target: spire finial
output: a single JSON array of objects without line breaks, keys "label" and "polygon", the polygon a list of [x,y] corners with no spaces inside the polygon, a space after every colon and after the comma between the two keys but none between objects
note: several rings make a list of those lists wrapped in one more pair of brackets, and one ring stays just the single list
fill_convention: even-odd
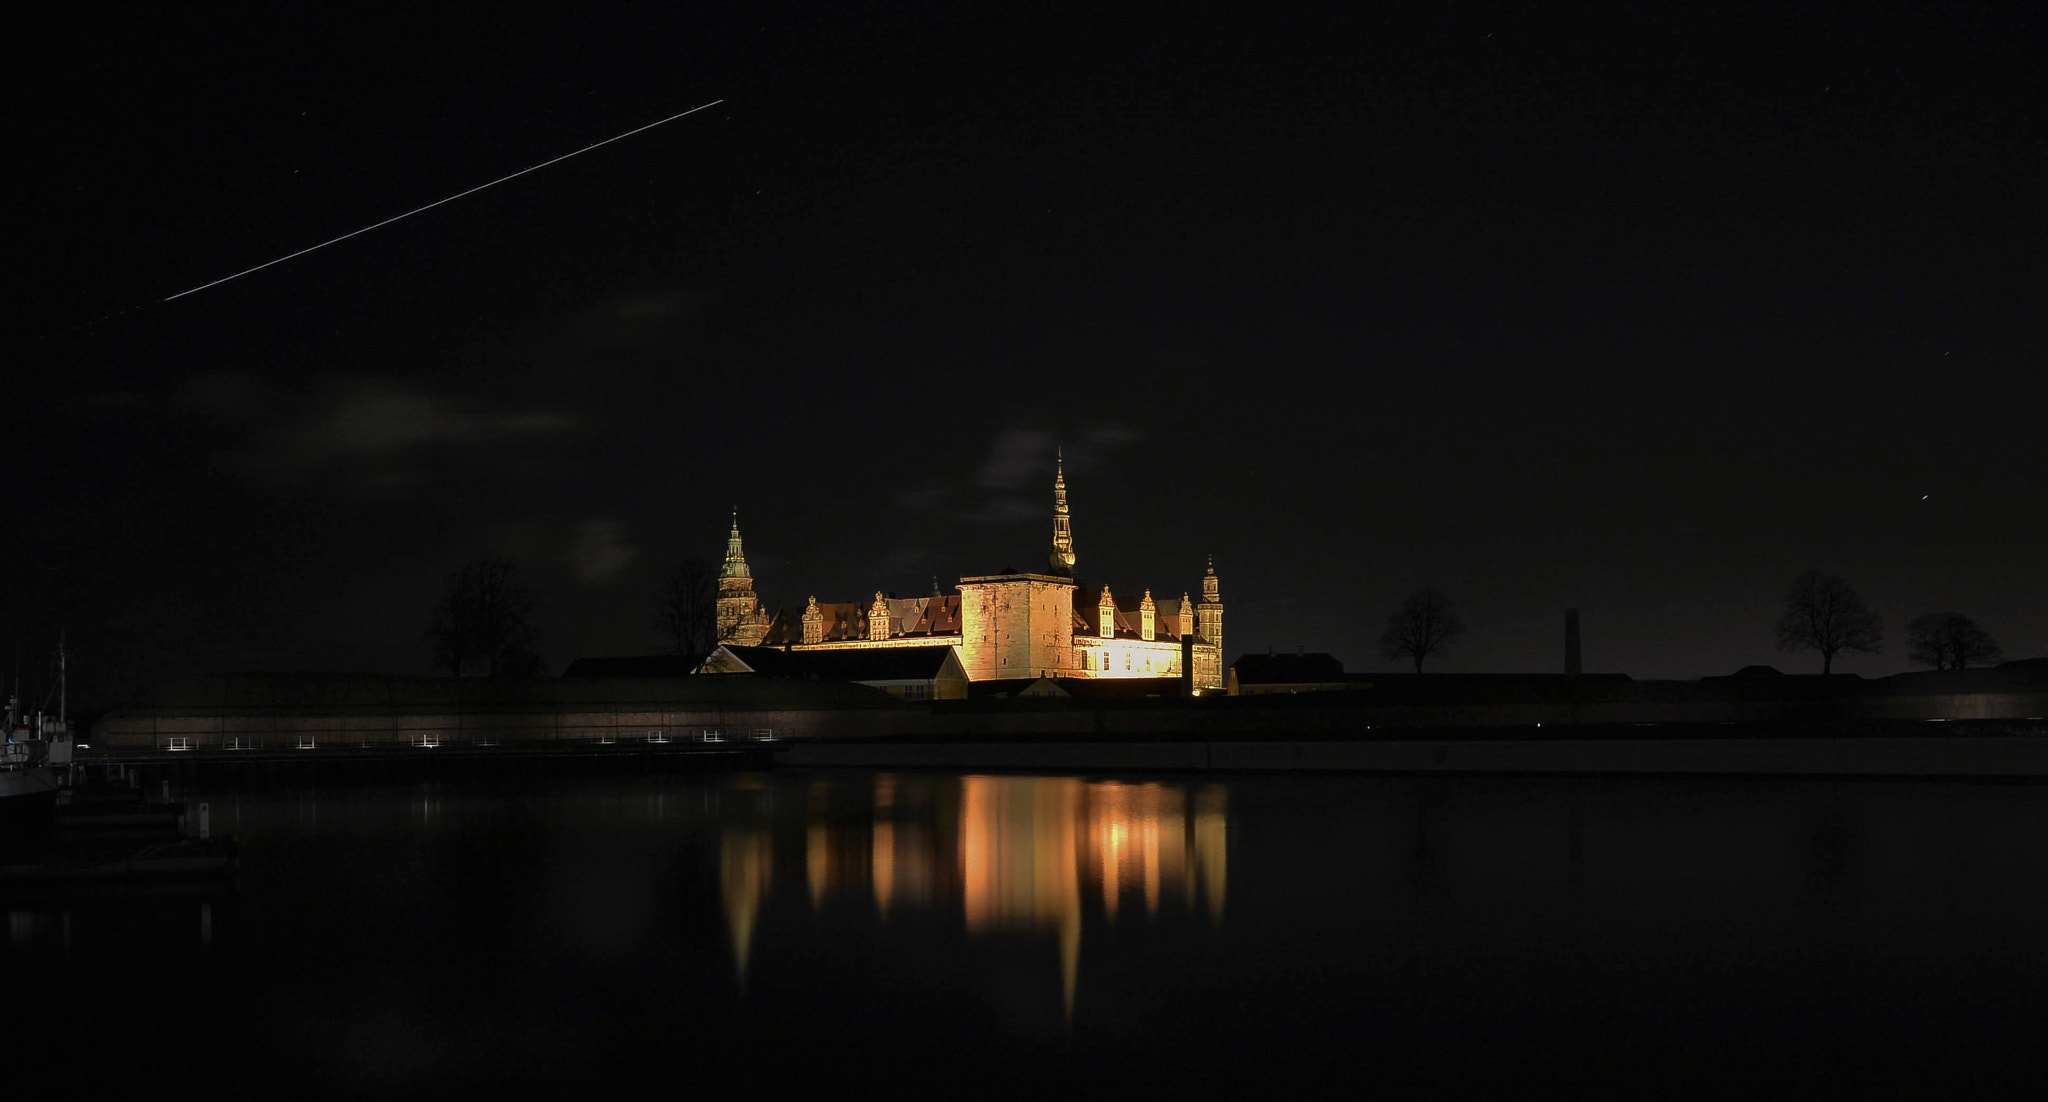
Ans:
[{"label": "spire finial", "polygon": [[737,523],[737,510],[736,505],[733,510],[733,518],[724,563],[721,569],[721,576],[725,578],[744,578],[750,576],[745,560],[741,535]]},{"label": "spire finial", "polygon": [[1072,543],[1070,521],[1063,470],[1063,448],[1056,448],[1056,475],[1054,489],[1055,506],[1053,539],[1048,561],[1052,574],[1071,577],[1075,560]]}]

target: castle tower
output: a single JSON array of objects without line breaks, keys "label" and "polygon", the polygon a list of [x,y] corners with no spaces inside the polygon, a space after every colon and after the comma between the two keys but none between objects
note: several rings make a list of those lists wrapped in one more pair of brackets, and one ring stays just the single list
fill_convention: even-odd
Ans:
[{"label": "castle tower", "polygon": [[1066,675],[1081,668],[1080,657],[1074,649],[1074,559],[1061,456],[1056,465],[1054,531],[1047,572],[963,577],[960,581],[961,662],[970,680]]},{"label": "castle tower", "polygon": [[743,645],[757,645],[766,634],[766,619],[761,612],[749,569],[745,560],[735,509],[725,557],[719,576],[717,606],[718,641]]},{"label": "castle tower", "polygon": [[1052,548],[1048,558],[1051,573],[1058,576],[1072,576],[1075,560],[1072,542],[1069,511],[1063,472],[1063,453],[1056,458],[1056,477],[1054,490],[1055,504]]},{"label": "castle tower", "polygon": [[1197,688],[1223,688],[1222,625],[1224,607],[1220,597],[1220,582],[1215,573],[1212,556],[1202,581],[1203,596],[1195,611],[1197,630],[1202,646],[1195,654],[1197,668],[1194,679]]},{"label": "castle tower", "polygon": [[1140,607],[1140,639],[1151,642],[1155,637],[1157,617],[1156,605],[1148,588],[1144,592]]}]

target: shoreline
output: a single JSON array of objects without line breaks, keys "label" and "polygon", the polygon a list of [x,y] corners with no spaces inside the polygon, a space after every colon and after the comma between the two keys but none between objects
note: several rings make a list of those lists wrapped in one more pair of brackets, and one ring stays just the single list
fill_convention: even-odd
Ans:
[{"label": "shoreline", "polygon": [[2048,738],[2006,734],[1945,736],[1810,736],[1730,738],[1414,738],[1371,740],[1147,740],[957,742],[932,740],[789,743],[772,752],[778,768],[816,768],[1196,772],[1243,772],[1743,776],[2048,779]]}]

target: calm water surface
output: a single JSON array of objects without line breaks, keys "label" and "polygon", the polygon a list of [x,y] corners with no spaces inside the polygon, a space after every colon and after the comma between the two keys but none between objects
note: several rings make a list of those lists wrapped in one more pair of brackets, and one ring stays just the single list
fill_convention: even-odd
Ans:
[{"label": "calm water surface", "polygon": [[228,893],[10,903],[4,1003],[11,1028],[38,1022],[42,1061],[165,1084],[267,1083],[354,1096],[480,1086],[529,1093],[616,1081],[677,1093],[724,1083],[748,1090],[1100,1096],[1271,1093],[1283,1084],[1408,1095],[1459,1089],[1919,1089],[1999,1076],[2038,1078],[2048,1006],[2048,787],[1947,783],[1511,778],[1043,777],[789,772],[208,793],[215,827],[243,840],[243,873]]}]

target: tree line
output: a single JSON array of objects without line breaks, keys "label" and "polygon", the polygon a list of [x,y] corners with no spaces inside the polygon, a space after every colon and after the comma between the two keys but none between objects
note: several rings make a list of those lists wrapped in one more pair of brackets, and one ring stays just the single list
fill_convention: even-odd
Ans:
[{"label": "tree line", "polygon": [[[432,668],[449,676],[519,677],[545,674],[535,616],[538,599],[514,560],[489,553],[466,562],[446,576],[423,636],[431,652]],[[709,654],[720,642],[717,619],[717,569],[700,557],[689,557],[675,564],[665,575],[654,598],[653,626],[665,652],[695,663]]]},{"label": "tree line", "polygon": [[[496,554],[472,559],[445,577],[442,594],[424,633],[436,669],[450,676],[534,676],[544,672],[533,615],[538,600],[512,560]],[[1821,656],[1823,674],[1831,674],[1835,658],[1848,653],[1881,653],[1884,640],[1883,620],[1840,575],[1810,569],[1797,576],[1785,592],[1775,631],[1778,649],[1790,653],[1813,651]],[[653,626],[667,653],[699,662],[721,642],[717,618],[717,570],[705,559],[694,556],[678,561],[664,576],[653,602]],[[1419,675],[1427,660],[1444,656],[1464,639],[1468,629],[1442,590],[1430,584],[1408,594],[1388,616],[1378,644],[1383,659],[1411,664]],[[1923,614],[1906,623],[1909,660],[1937,670],[1959,670],[1996,663],[2004,657],[1995,639],[1969,616],[1950,610]]]},{"label": "tree line", "polygon": [[[1798,574],[1783,595],[1783,608],[1775,627],[1777,648],[1788,653],[1811,651],[1820,654],[1823,674],[1831,674],[1834,660],[1845,653],[1880,653],[1884,642],[1883,620],[1841,576],[1815,569]],[[1378,645],[1385,660],[1412,663],[1417,674],[1423,672],[1425,660],[1444,655],[1465,637],[1466,626],[1453,610],[1449,597],[1432,585],[1410,593],[1388,617]],[[1958,670],[1997,663],[2004,657],[1994,638],[1968,615],[1949,610],[1918,615],[1905,626],[1910,661],[1938,670]]]}]

